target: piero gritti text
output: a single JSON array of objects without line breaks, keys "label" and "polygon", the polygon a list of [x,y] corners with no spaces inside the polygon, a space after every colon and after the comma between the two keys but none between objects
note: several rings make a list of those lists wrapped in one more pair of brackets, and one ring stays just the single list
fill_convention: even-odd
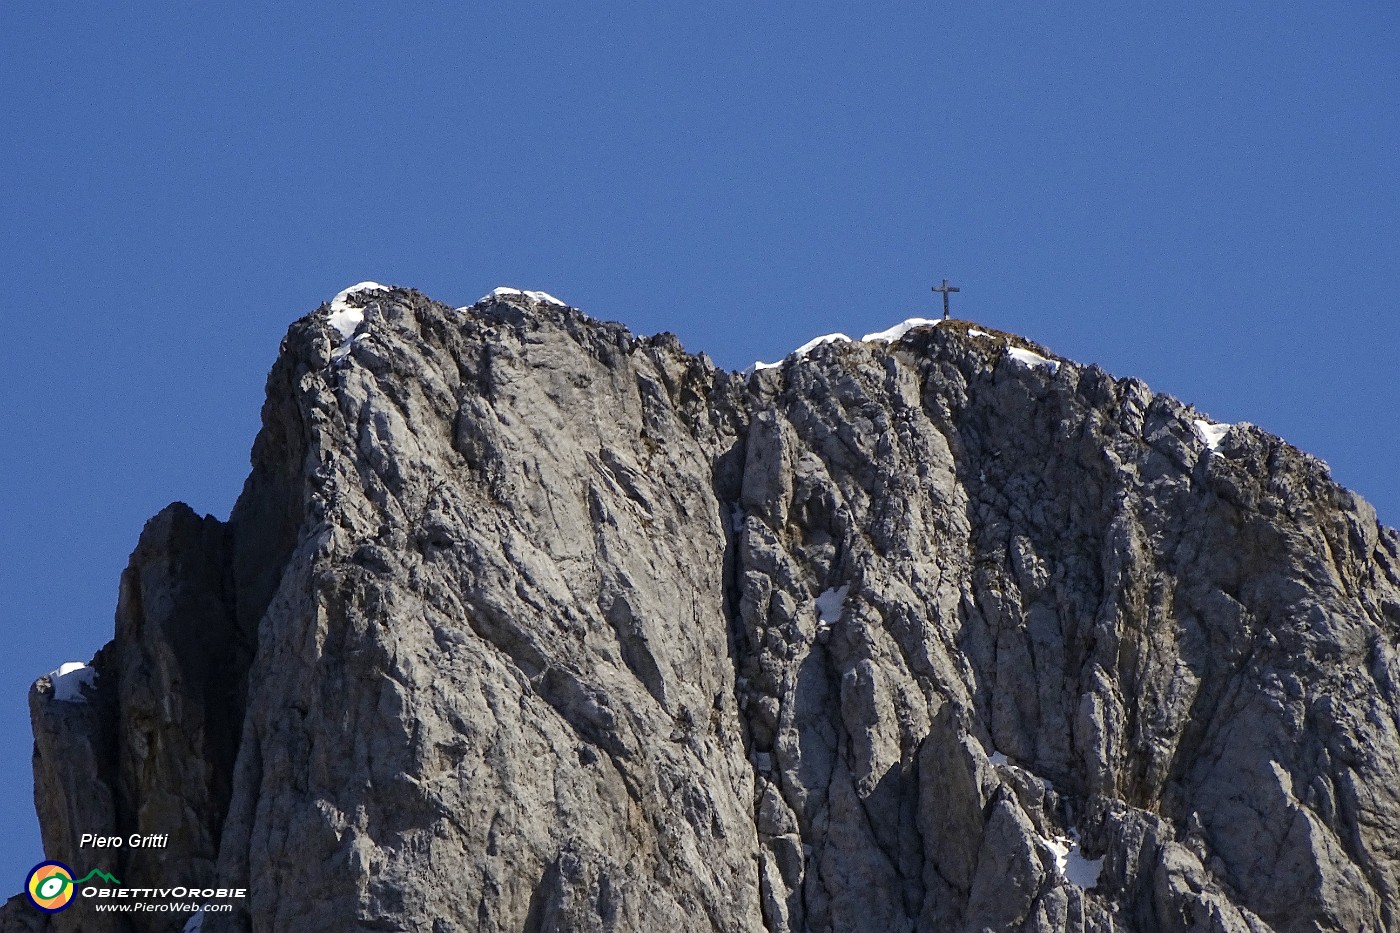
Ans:
[{"label": "piero gritti text", "polygon": [[114,835],[100,835],[85,833],[80,836],[79,849],[100,848],[162,849],[168,845],[169,833],[149,834],[132,834],[125,837]]}]

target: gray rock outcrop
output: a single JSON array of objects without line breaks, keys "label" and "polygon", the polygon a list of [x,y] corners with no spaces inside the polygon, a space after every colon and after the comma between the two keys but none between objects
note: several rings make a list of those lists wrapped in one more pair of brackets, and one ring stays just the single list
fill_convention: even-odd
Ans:
[{"label": "gray rock outcrop", "polygon": [[[205,915],[202,930],[723,931],[1379,931],[1400,926],[1400,538],[1313,458],[1245,423],[1213,431],[1191,407],[1008,334],[951,323],[913,329],[896,341],[830,343],[753,374],[726,373],[667,335],[644,339],[531,293],[501,294],[457,311],[396,288],[350,295],[366,317],[348,340],[319,311],[292,326],[272,372],[250,479],[227,524],[174,505],[150,521],[122,581],[115,640],[93,660],[98,679],[87,703],[62,702],[43,678],[32,689],[37,805],[49,857],[86,864],[76,833],[169,833],[167,848],[113,852],[108,868],[129,884],[182,881],[249,888],[232,913]],[[184,915],[98,915],[82,904],[53,918],[55,929],[181,930]],[[0,911],[0,929],[30,921],[18,901]]]}]

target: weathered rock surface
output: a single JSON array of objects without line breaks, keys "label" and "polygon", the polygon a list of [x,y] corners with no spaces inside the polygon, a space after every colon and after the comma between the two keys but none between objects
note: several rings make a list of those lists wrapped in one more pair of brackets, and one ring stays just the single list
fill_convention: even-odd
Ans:
[{"label": "weathered rock surface", "polygon": [[[401,289],[354,294],[366,318],[348,342],[318,312],[292,326],[272,373],[250,480],[228,524],[174,505],[150,522],[122,582],[116,638],[95,660],[97,687],[87,704],[58,701],[44,678],[32,690],[37,802],[49,857],[78,863],[77,832],[170,833],[167,849],[113,853],[106,867],[128,884],[181,881],[250,888],[235,913],[205,915],[202,930],[1373,931],[1400,930],[1400,539],[1315,459],[1248,425],[1234,425],[1212,451],[1187,406],[1093,367],[1037,365],[1033,343],[956,323],[913,330],[895,343],[830,343],[751,376],[724,372],[667,337],[643,338],[528,294],[503,295],[458,311]],[[184,916],[98,916],[82,905],[55,917],[56,929],[180,930]],[[31,929],[25,903],[0,909],[0,929]]]}]

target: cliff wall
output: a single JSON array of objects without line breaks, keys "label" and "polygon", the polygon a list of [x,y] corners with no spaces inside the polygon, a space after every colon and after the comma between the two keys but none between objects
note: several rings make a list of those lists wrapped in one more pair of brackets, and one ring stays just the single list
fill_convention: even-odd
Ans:
[{"label": "cliff wall", "polygon": [[[293,325],[272,372],[250,479],[227,524],[174,505],[149,522],[122,582],[115,640],[98,655],[87,703],[60,701],[46,677],[31,691],[37,800],[48,857],[78,863],[78,832],[171,833],[166,849],[118,852],[108,867],[128,885],[180,878],[250,889],[235,913],[203,916],[202,930],[1271,931],[1400,930],[1400,539],[1315,459],[1250,425],[1213,426],[1186,405],[1013,336],[956,322],[912,329],[894,339],[828,343],[751,374],[726,373],[669,337],[640,338],[534,293],[501,293],[456,310],[411,291],[366,289]],[[81,905],[52,918],[56,929],[181,930],[184,916],[111,917]],[[20,929],[29,905],[11,902],[0,927]]]}]

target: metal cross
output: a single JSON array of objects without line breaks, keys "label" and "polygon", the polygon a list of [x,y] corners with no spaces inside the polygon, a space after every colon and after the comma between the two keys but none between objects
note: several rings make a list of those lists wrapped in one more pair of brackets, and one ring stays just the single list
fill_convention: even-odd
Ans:
[{"label": "metal cross", "polygon": [[949,320],[950,316],[949,299],[949,293],[961,291],[958,287],[950,286],[946,278],[942,282],[942,286],[936,286],[931,289],[934,292],[941,292],[943,297],[943,302],[944,320]]}]

